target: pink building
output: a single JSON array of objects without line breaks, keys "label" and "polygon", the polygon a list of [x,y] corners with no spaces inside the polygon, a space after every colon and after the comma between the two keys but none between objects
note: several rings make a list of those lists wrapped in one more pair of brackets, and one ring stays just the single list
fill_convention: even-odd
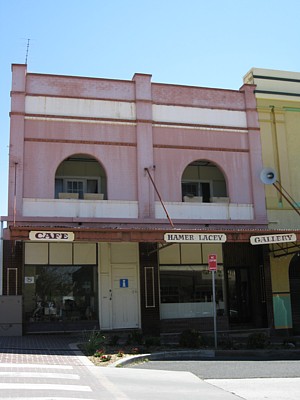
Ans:
[{"label": "pink building", "polygon": [[[226,90],[155,83],[151,83],[151,75],[135,74],[131,81],[27,73],[27,65],[12,65],[12,74],[9,182],[9,206],[7,228],[4,232],[3,296],[16,296],[19,311],[16,326],[9,332],[66,331],[99,327],[103,330],[139,329],[146,334],[170,333],[193,327],[202,331],[211,330],[216,312],[218,329],[270,327],[272,317],[272,307],[268,295],[271,284],[268,258],[262,246],[251,246],[249,237],[268,230],[263,185],[260,181],[262,166],[260,135],[253,85],[243,85],[240,90]],[[216,274],[216,311],[213,306],[211,274],[208,270],[209,255],[216,255],[218,267]]]}]

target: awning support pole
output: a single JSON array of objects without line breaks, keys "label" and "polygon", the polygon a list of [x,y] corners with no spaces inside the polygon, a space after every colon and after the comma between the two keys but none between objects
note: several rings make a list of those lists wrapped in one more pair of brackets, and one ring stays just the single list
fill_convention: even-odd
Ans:
[{"label": "awning support pole", "polygon": [[286,200],[296,212],[297,212],[299,216],[300,214],[299,208],[296,207],[295,204],[296,203],[292,197],[289,194],[282,186],[279,182],[280,181],[277,181],[273,183],[273,185],[276,189]]},{"label": "awning support pole", "polygon": [[162,206],[169,221],[172,227],[174,228],[174,225],[169,215],[165,206],[158,190],[152,177],[148,168],[145,168],[145,170],[147,173],[154,188],[157,194]]}]

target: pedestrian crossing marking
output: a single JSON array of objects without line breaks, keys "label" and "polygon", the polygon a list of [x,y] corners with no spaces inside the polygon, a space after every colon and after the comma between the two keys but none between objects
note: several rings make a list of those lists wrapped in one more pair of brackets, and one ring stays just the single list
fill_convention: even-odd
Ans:
[{"label": "pedestrian crossing marking", "polygon": [[79,397],[81,398],[75,397],[53,397],[55,396],[47,397],[36,397],[32,396],[28,397],[2,397],[1,395],[1,400],[94,400],[96,399],[86,398]]},{"label": "pedestrian crossing marking", "polygon": [[73,385],[51,384],[42,384],[20,383],[0,383],[0,390],[10,389],[25,390],[55,390],[70,391],[91,392],[92,390],[89,386],[79,385]]},{"label": "pedestrian crossing marking", "polygon": [[75,374],[68,374],[54,373],[50,373],[40,372],[42,373],[36,372],[2,372],[0,370],[0,378],[3,377],[8,377],[29,378],[43,378],[62,379],[66,379],[73,380],[80,379],[79,375]]},{"label": "pedestrian crossing marking", "polygon": [[55,369],[72,370],[73,368],[73,366],[65,365],[59,365],[35,364],[29,364],[11,363],[0,363],[0,368],[8,368],[6,367],[13,368],[32,368]]}]

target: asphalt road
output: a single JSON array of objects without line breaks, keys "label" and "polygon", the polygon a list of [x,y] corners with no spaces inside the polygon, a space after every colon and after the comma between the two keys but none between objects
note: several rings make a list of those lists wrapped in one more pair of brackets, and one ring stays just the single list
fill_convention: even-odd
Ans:
[{"label": "asphalt road", "polygon": [[150,361],[133,365],[129,365],[128,368],[156,370],[181,371],[190,372],[202,379],[240,379],[263,378],[300,378],[300,360],[276,360],[268,361],[230,360],[220,360],[210,359],[212,360],[188,361]]},{"label": "asphalt road", "polygon": [[[141,364],[131,365],[130,368],[138,370],[155,370],[158,372],[164,370],[173,371],[185,373],[189,372],[200,378],[202,382],[208,385],[208,387],[221,390],[220,399],[225,395],[232,395],[234,399],[253,400],[300,400],[300,360],[274,360],[270,361],[236,360],[222,360],[210,359],[212,360],[188,361],[151,361]],[[211,393],[211,398],[214,400],[220,397],[216,397],[217,393]]]}]

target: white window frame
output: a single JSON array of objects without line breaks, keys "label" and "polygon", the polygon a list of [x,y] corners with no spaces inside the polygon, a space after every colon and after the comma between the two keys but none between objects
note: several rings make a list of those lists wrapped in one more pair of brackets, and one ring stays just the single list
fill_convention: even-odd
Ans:
[{"label": "white window frame", "polygon": [[85,177],[79,176],[56,176],[55,179],[62,179],[63,183],[63,192],[67,192],[67,183],[68,181],[72,181],[83,182],[83,193],[87,193],[87,181],[89,180],[93,180],[97,181],[98,190],[97,193],[101,193],[100,188],[101,190],[101,179],[100,177],[90,176],[83,176]]},{"label": "white window frame", "polygon": [[197,196],[203,196],[201,185],[203,183],[207,183],[209,184],[210,196],[211,197],[213,197],[213,181],[211,180],[182,180],[181,182],[181,186],[183,184],[190,184],[188,183],[195,184],[196,182],[197,186]]}]

